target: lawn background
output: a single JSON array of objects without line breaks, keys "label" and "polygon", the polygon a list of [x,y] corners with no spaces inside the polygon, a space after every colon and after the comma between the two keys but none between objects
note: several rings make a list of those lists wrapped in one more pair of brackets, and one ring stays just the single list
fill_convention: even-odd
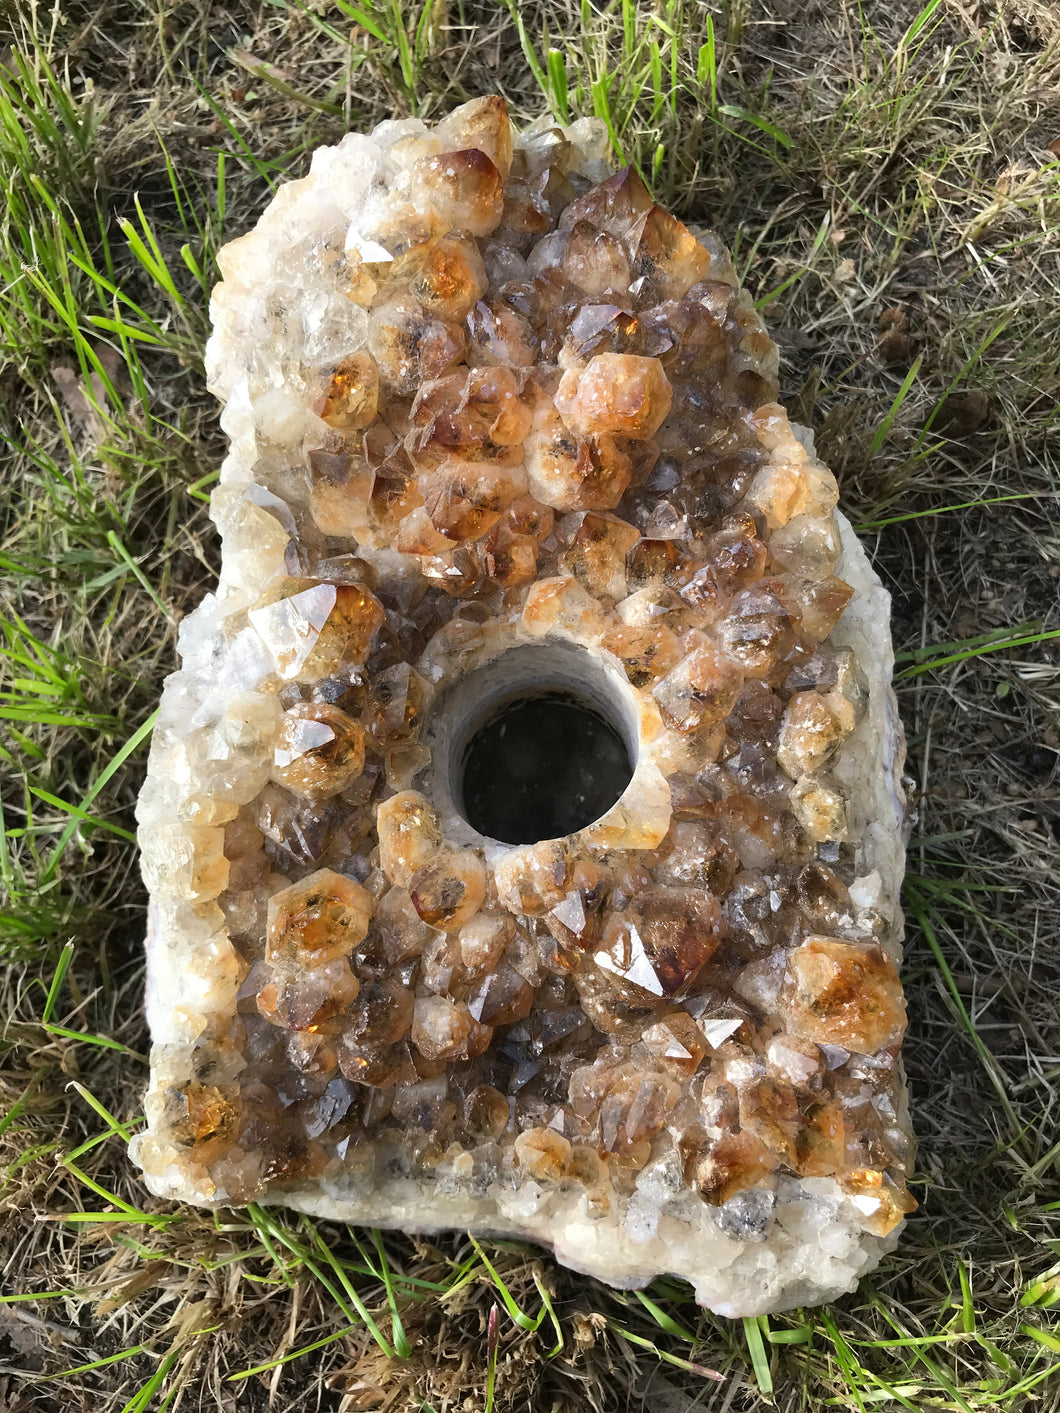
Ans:
[{"label": "lawn background", "polygon": [[[0,1410],[441,1410],[928,1409],[1060,1409],[1060,889],[1060,532],[1057,513],[1060,334],[1060,8],[1039,1],[663,0],[279,3],[9,2],[0,9],[0,456],[0,892]],[[278,182],[305,171],[312,147],[391,115],[438,116],[468,97],[502,91],[516,121],[597,113],[608,123],[617,155],[638,165],[661,202],[722,234],[781,349],[782,401],[812,427],[894,600],[899,694],[919,796],[907,887],[910,1087],[921,1148],[914,1191],[921,1203],[896,1253],[851,1297],[832,1306],[735,1323],[700,1314],[679,1282],[621,1295],[513,1244],[379,1235],[259,1209],[213,1215],[148,1199],[124,1150],[140,1121],[147,1041],[142,1013],[144,894],[137,873],[132,811],[162,677],[175,666],[176,625],[214,581],[219,550],[205,507],[224,445],[201,366],[216,248],[251,226]]]}]

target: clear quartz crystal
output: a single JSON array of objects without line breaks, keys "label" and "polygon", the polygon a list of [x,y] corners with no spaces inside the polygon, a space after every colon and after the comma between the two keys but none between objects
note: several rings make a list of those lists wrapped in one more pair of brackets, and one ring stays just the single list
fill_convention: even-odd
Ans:
[{"label": "clear quartz crystal", "polygon": [[[889,602],[841,513],[834,479],[777,402],[777,353],[716,236],[696,236],[654,202],[636,172],[608,170],[604,127],[593,120],[517,134],[499,97],[469,102],[436,125],[393,121],[315,153],[309,178],[283,187],[251,232],[222,250],[206,369],[231,443],[212,506],[224,543],[220,585],[181,626],[182,668],[167,683],[139,810],[144,874],[151,892],[147,1007],[154,1041],[147,1127],[133,1147],[152,1192],[208,1205],[288,1201],[303,1211],[405,1230],[452,1226],[540,1241],[567,1264],[627,1288],[673,1272],[717,1312],[749,1316],[846,1292],[898,1240],[912,1151],[901,1062],[902,739],[890,687]],[[632,779],[612,808],[573,835],[515,846],[481,838],[440,787],[437,722],[467,674],[529,648],[572,651],[610,683],[632,742]]]}]

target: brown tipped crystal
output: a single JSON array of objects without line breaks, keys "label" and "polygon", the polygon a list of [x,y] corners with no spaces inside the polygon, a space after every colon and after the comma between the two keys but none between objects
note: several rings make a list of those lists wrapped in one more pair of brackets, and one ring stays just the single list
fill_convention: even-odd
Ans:
[{"label": "brown tipped crystal", "polygon": [[266,957],[269,961],[311,968],[349,956],[366,935],[374,909],[374,899],[364,888],[330,869],[322,869],[272,896],[269,903]]},{"label": "brown tipped crystal", "polygon": [[900,982],[893,962],[877,945],[812,935],[790,956],[784,992],[792,1032],[821,1044],[837,1045],[868,1055],[900,1042],[905,1029],[906,1017]]},{"label": "brown tipped crystal", "polygon": [[644,440],[654,436],[666,418],[672,403],[672,390],[659,359],[620,353],[602,353],[594,356],[582,370],[569,369],[563,376],[555,396],[556,407],[567,426],[581,435],[608,433]]},{"label": "brown tipped crystal", "polygon": [[297,793],[318,797],[327,797],[341,792],[361,774],[364,763],[364,728],[339,708],[325,703],[298,703],[286,712],[278,735],[274,753],[273,778],[280,784]]}]

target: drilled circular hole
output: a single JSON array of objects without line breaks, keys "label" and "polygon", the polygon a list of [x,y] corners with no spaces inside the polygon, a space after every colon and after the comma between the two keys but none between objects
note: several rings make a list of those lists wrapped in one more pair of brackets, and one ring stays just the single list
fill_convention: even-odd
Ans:
[{"label": "drilled circular hole", "polygon": [[510,844],[530,843],[571,834],[601,818],[621,796],[635,769],[620,728],[596,703],[569,690],[540,690],[499,701],[466,740],[460,770],[460,796],[465,820],[483,835]]}]

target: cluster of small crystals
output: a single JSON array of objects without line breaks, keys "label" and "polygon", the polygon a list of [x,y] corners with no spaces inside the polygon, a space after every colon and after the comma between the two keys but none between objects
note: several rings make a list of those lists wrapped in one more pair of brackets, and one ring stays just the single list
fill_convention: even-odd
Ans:
[{"label": "cluster of small crystals", "polygon": [[[828,641],[852,591],[837,576],[836,482],[795,437],[777,397],[775,351],[722,248],[657,207],[633,171],[606,176],[596,132],[539,128],[515,142],[503,102],[493,97],[467,104],[432,130],[417,121],[384,124],[375,135],[380,164],[353,236],[272,252],[291,293],[271,297],[270,317],[289,331],[312,267],[314,323],[304,321],[293,366],[248,354],[257,461],[241,514],[283,557],[283,572],[242,616],[270,654],[271,674],[186,743],[200,787],[147,851],[162,849],[200,917],[220,911],[238,962],[236,1015],[213,1014],[195,1043],[188,1082],[171,1085],[148,1165],[175,1161],[234,1202],[337,1173],[406,1173],[484,1194],[496,1183],[578,1184],[597,1217],[644,1193],[658,1204],[692,1192],[736,1236],[764,1232],[781,1176],[834,1177],[873,1232],[886,1235],[909,1209],[897,1058],[905,1021],[900,981],[857,890],[847,797],[831,766],[865,710],[865,682],[853,655]],[[574,836],[492,853],[452,846],[424,788],[429,704],[502,622],[527,640],[560,634],[620,663],[637,698],[654,788],[633,786],[605,818]]]}]

